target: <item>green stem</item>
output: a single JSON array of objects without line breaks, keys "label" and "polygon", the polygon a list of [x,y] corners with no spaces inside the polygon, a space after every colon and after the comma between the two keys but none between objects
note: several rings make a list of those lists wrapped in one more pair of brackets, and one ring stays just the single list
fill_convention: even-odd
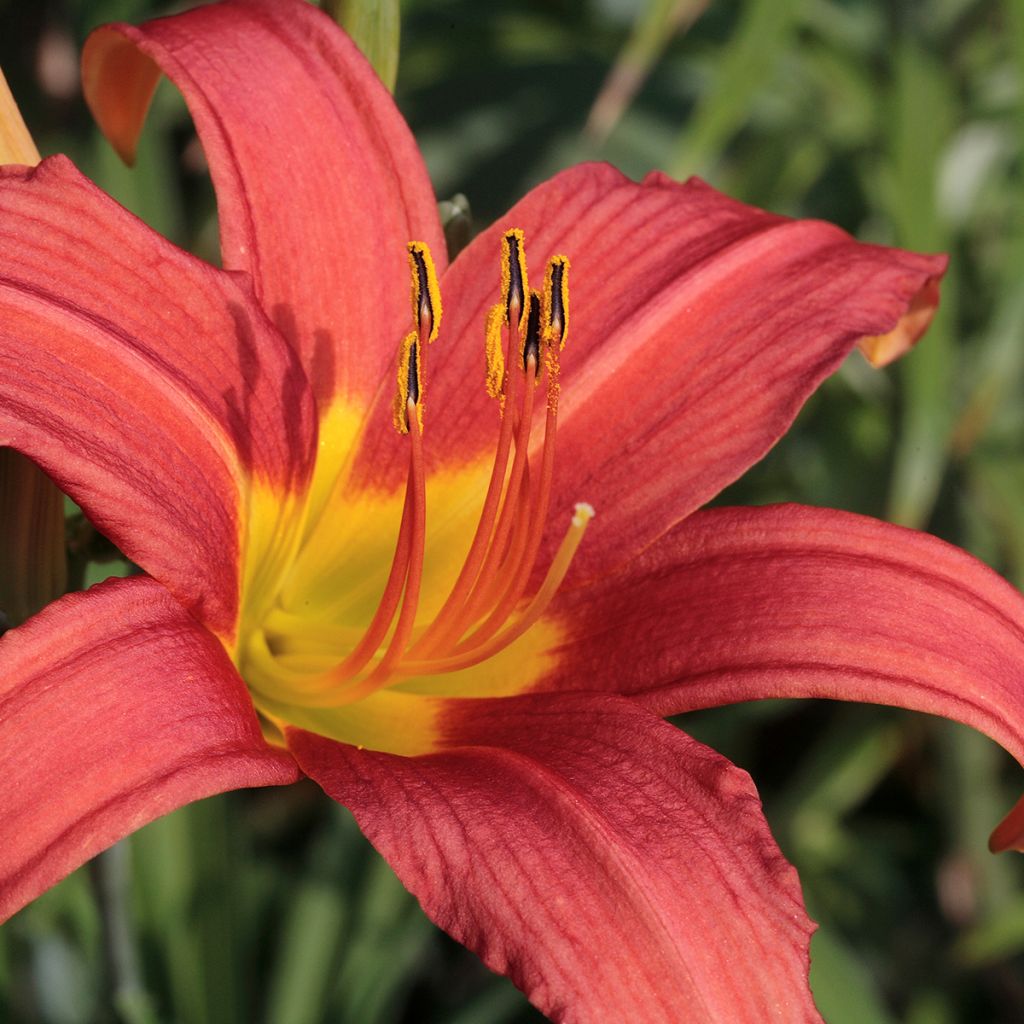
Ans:
[{"label": "green stem", "polygon": [[156,1017],[141,975],[137,938],[130,906],[131,864],[127,841],[123,840],[90,861],[90,874],[100,915],[107,983],[116,1017],[120,1024],[154,1024]]}]

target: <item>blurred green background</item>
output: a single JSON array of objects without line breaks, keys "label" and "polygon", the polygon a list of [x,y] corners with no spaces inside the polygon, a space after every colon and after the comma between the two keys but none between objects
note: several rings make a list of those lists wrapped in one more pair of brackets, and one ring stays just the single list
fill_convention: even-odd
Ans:
[{"label": "blurred green background", "polygon": [[[695,172],[735,196],[782,213],[833,219],[862,239],[951,253],[942,309],[925,343],[895,368],[878,374],[855,356],[811,401],[787,439],[721,500],[748,503],[796,500],[865,512],[930,530],[975,552],[1018,584],[1024,584],[1024,182],[1024,2],[1017,0],[522,0],[405,0],[396,95],[424,150],[440,199],[464,193],[479,227],[552,172],[584,158],[608,159],[634,177],[659,167],[681,178]],[[540,1020],[515,989],[433,928],[342,811],[311,785],[207,800],[156,822],[53,890],[0,930],[0,1021],[62,1024],[160,1022],[188,1024],[431,1024],[511,1024]],[[956,725],[874,707],[771,702],[686,717],[680,724],[754,773],[777,838],[800,872],[809,909],[821,926],[814,942],[813,989],[829,1024],[1020,1024],[1024,1019],[1024,863],[1018,855],[989,856],[987,834],[1024,787],[1024,775],[996,746]],[[216,229],[212,192],[181,100],[167,87],[158,96],[136,170],[125,170],[91,127],[77,84],[77,52],[89,28],[108,19],[140,20],[173,8],[146,0],[0,1],[0,59],[43,154],[65,151],[102,186],[180,244],[215,259]],[[394,69],[394,37],[366,39],[385,73]],[[335,13],[372,29],[377,2]],[[89,581],[125,567],[110,562],[88,567]]]}]

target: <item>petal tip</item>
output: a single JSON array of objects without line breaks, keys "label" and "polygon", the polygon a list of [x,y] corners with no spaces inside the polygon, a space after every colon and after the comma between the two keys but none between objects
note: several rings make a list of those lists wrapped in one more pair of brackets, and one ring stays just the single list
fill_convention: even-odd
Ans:
[{"label": "petal tip", "polygon": [[988,842],[989,850],[993,853],[1000,853],[1012,850],[1024,853],[1024,796],[1022,796],[1010,811],[993,831]]},{"label": "petal tip", "polygon": [[941,275],[937,274],[927,278],[924,283],[910,301],[906,310],[893,329],[884,334],[862,337],[857,344],[864,356],[876,368],[884,367],[909,351],[925,333],[931,323],[939,304],[939,284]]},{"label": "petal tip", "polygon": [[134,164],[138,139],[162,72],[153,60],[141,51],[126,32],[131,30],[121,26],[112,25],[99,28],[88,37],[82,52],[82,82],[84,97],[100,129],[124,162],[129,165]]}]

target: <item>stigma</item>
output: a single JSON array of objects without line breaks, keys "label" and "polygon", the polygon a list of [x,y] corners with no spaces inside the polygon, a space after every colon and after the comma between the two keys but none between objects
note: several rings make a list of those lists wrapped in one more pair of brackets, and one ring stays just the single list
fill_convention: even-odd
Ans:
[{"label": "stigma", "polygon": [[[559,254],[547,261],[541,290],[530,289],[523,230],[511,229],[500,240],[498,298],[486,315],[483,326],[484,388],[498,406],[493,460],[475,531],[458,574],[443,601],[430,601],[438,610],[428,622],[418,614],[423,583],[428,499],[423,450],[430,436],[425,414],[428,347],[438,338],[441,326],[441,293],[429,248],[422,242],[409,242],[411,327],[398,346],[392,421],[409,452],[405,496],[390,570],[374,614],[350,649],[328,670],[303,671],[281,664],[278,678],[292,702],[319,708],[343,707],[401,680],[464,670],[484,662],[524,635],[546,612],[561,585],[595,513],[584,501],[571,508],[562,542],[546,567],[538,562],[548,520],[555,461],[561,357],[569,329],[569,259]],[[543,384],[544,406],[537,405]]]}]

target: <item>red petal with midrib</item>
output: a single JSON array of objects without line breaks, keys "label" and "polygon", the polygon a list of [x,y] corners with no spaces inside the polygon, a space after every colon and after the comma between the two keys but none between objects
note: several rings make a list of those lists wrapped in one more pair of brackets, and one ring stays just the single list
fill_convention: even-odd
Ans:
[{"label": "red petal with midrib", "polygon": [[4,839],[0,852],[0,920],[7,917],[91,857],[158,816],[201,797],[236,788],[290,783],[300,776],[292,758],[264,742],[247,691],[221,645],[153,580],[142,577],[110,582],[57,601],[23,626],[0,637],[0,744],[5,753],[0,785],[0,810]]},{"label": "red petal with midrib", "polygon": [[[1024,597],[997,574],[964,552],[932,536],[849,513],[791,505],[760,508],[719,508],[698,512],[633,561],[623,572],[561,596],[552,615],[564,632],[554,656],[557,667],[538,685],[545,690],[608,690],[631,695],[660,715],[773,697],[814,697],[891,704],[955,719],[991,736],[1024,764]],[[1023,843],[1024,813],[1020,810],[992,841],[999,849]]]},{"label": "red petal with midrib", "polygon": [[282,494],[303,489],[311,473],[316,434],[311,393],[293,353],[268,322],[243,277],[219,271],[175,248],[91,184],[64,157],[53,157],[32,170],[12,167],[0,169],[0,443],[20,450],[38,462],[116,544],[223,637],[231,636],[237,615],[248,488],[253,480]]},{"label": "red petal with midrib", "polygon": [[291,729],[288,742],[303,769],[354,813],[362,828],[437,923],[475,951],[492,969],[509,975],[544,1013],[564,1024],[707,1022],[741,1024],[819,1021],[807,987],[809,923],[804,912],[798,881],[773,842],[748,775],[633,703],[610,695],[551,695],[451,703],[443,752],[411,758],[359,749]]},{"label": "red petal with midrib", "polygon": [[84,93],[101,127],[124,156],[131,156],[160,70],[167,74],[185,94],[208,159],[217,195],[224,267],[251,272],[263,306],[282,332],[296,345],[323,411],[337,394],[365,402],[392,379],[398,345],[411,323],[406,243],[413,239],[428,243],[440,270],[445,264],[445,245],[428,176],[406,123],[367,62],[335,23],[304,0],[250,0],[207,5],[141,26],[109,25],[91,35],[83,52]]}]

